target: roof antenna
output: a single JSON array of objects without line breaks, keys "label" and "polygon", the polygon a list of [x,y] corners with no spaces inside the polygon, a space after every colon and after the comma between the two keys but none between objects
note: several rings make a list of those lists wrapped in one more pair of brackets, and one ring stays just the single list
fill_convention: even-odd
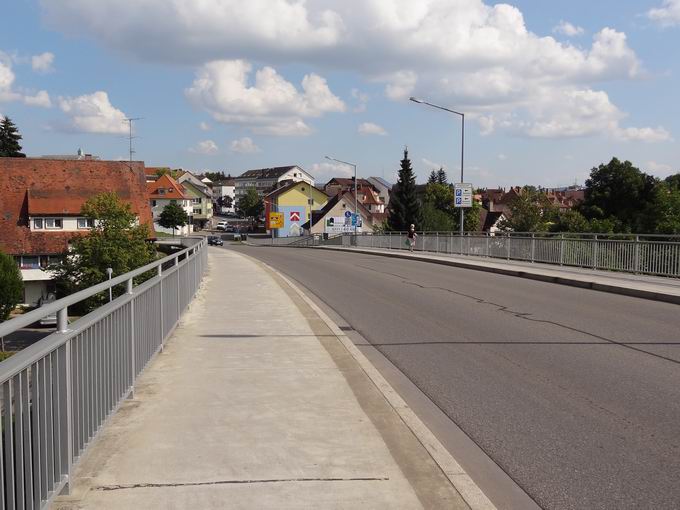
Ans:
[{"label": "roof antenna", "polygon": [[133,139],[136,138],[133,134],[133,122],[144,119],[141,117],[137,117],[135,118],[125,118],[122,122],[127,122],[129,127],[129,156],[130,168],[132,167],[133,155],[136,151],[133,148]]}]

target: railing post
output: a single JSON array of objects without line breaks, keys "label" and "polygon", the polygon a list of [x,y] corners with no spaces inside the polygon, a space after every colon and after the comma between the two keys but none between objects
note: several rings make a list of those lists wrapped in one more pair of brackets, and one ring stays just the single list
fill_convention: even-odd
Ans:
[{"label": "railing post", "polygon": [[65,422],[61,424],[66,426],[66,445],[65,449],[66,459],[62,459],[63,467],[65,468],[67,481],[65,485],[62,493],[68,495],[72,489],[72,477],[71,477],[73,461],[73,402],[71,372],[71,340],[67,340],[64,346],[64,363],[63,367],[64,371],[64,384]]},{"label": "railing post", "polygon": [[436,235],[436,249],[435,253],[439,253],[439,232],[437,232]]},{"label": "railing post", "polygon": [[486,257],[488,258],[490,255],[490,232],[489,232],[485,234],[486,244]]},{"label": "railing post", "polygon": [[511,250],[510,244],[511,240],[511,237],[509,232],[506,236],[506,256],[507,260],[510,260]]},{"label": "railing post", "polygon": [[593,269],[597,269],[598,265],[599,245],[598,235],[596,234],[595,233],[593,244]]},{"label": "railing post", "polygon": [[531,263],[534,263],[535,261],[535,233],[532,233],[531,236]]},{"label": "railing post", "polygon": [[565,242],[563,234],[560,234],[560,266],[564,265],[563,264],[564,252],[564,242]]},{"label": "railing post", "polygon": [[163,287],[162,266],[160,263],[157,268],[157,275],[159,279],[159,299],[160,303],[159,308],[160,311],[159,316],[159,321],[160,351],[163,352],[164,348],[164,321],[163,298]]},{"label": "railing post", "polygon": [[181,316],[180,290],[181,286],[180,276],[179,263],[179,256],[175,257],[175,261],[177,280],[176,305],[177,303],[177,322],[178,324]]},{"label": "railing post", "polygon": [[63,333],[68,331],[68,307],[65,307],[57,312],[57,332]]},{"label": "railing post", "polygon": [[635,257],[634,264],[634,271],[637,275],[640,271],[640,248],[639,237],[640,236],[636,235],[634,241]]},{"label": "railing post", "polygon": [[[134,298],[130,300],[130,355],[131,377],[131,385],[130,398],[134,398],[134,384],[136,376],[136,366],[135,343],[135,302]],[[133,279],[131,278],[127,280],[127,294],[132,295],[133,293]]]}]

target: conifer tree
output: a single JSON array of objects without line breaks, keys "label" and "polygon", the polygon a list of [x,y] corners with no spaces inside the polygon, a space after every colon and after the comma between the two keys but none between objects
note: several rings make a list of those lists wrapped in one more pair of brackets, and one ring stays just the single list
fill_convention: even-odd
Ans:
[{"label": "conifer tree", "polygon": [[404,151],[404,156],[401,162],[401,166],[397,183],[394,188],[390,198],[389,210],[390,214],[388,222],[390,229],[396,231],[406,231],[413,223],[418,229],[422,222],[421,215],[421,206],[416,194],[416,188],[415,177],[408,154],[407,147]]},{"label": "conifer tree", "polygon": [[5,116],[0,122],[0,157],[27,157],[21,152],[22,148],[19,142],[22,138],[15,124],[11,120],[10,118]]}]

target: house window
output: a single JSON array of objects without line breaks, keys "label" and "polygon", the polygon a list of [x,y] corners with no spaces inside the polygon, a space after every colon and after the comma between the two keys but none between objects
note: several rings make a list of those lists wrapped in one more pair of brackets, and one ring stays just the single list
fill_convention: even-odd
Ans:
[{"label": "house window", "polygon": [[43,229],[43,219],[41,218],[35,218],[34,221],[34,229]]},{"label": "house window", "polygon": [[200,215],[202,211],[201,208],[194,208],[193,210],[193,214],[195,214]]},{"label": "house window", "polygon": [[199,198],[193,198],[192,201],[193,204],[199,204],[201,203],[201,199]]},{"label": "house window", "polygon": [[165,195],[165,189],[161,188],[160,188],[157,190],[159,195]]},{"label": "house window", "polygon": [[156,207],[157,203],[157,201],[156,200],[152,200],[152,207]]},{"label": "house window", "polygon": [[40,269],[40,258],[37,256],[22,256],[21,269]]},{"label": "house window", "polygon": [[63,228],[62,223],[62,219],[60,218],[45,218],[44,220],[45,228],[48,229],[61,229]]},{"label": "house window", "polygon": [[90,229],[94,226],[93,219],[89,218],[78,218],[77,223],[78,229]]}]

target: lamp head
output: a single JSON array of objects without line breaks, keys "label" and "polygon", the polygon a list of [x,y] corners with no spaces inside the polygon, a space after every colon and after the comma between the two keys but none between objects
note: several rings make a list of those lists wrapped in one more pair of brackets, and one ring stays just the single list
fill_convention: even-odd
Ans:
[{"label": "lamp head", "polygon": [[422,104],[423,102],[422,100],[412,96],[408,99],[413,102]]}]

